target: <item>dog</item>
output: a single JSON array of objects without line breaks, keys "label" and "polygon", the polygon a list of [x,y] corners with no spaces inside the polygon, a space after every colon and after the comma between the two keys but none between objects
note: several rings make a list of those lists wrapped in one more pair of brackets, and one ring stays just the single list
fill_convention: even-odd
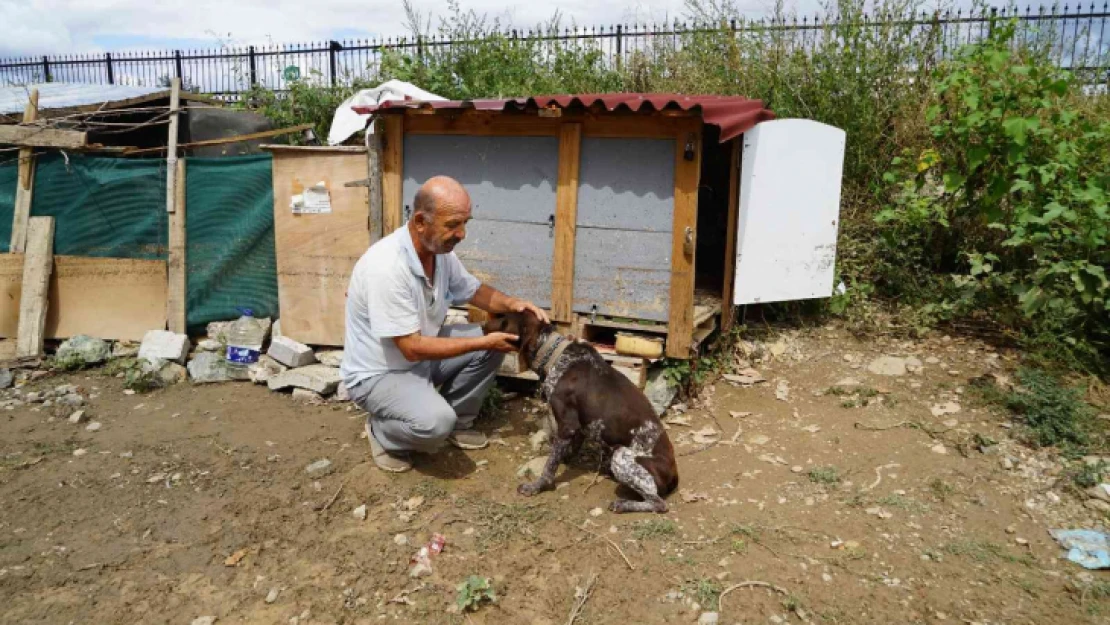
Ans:
[{"label": "dog", "polygon": [[519,350],[525,365],[540,376],[543,394],[551,408],[553,417],[551,453],[541,475],[533,482],[521,484],[518,488],[520,495],[531,496],[552,488],[557,467],[576,453],[587,438],[599,442],[603,451],[603,466],[607,463],[614,479],[637,493],[643,500],[616,499],[608,508],[615,513],[646,512],[665,513],[669,509],[663,498],[677,489],[678,475],[674,450],[665,429],[647,398],[629,379],[612,368],[591,345],[568,338],[529,312],[492,316],[486,323],[487,331],[507,332],[518,336]]}]

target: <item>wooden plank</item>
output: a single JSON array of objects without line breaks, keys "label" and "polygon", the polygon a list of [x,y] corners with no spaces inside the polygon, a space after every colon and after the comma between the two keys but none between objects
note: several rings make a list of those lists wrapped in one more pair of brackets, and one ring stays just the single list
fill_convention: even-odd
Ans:
[{"label": "wooden plank", "polygon": [[332,146],[328,145],[318,146],[271,144],[263,144],[258,147],[263,150],[272,151],[300,152],[305,153],[366,153],[368,149],[364,146],[352,146],[342,145]]},{"label": "wooden plank", "polygon": [[[432,134],[490,136],[558,136],[562,126],[569,122],[582,123],[582,136],[606,138],[672,138],[689,123],[690,118],[665,116],[657,114],[606,114],[567,112],[560,118],[548,118],[531,115],[483,111],[460,111],[454,110],[431,115],[407,111],[404,116],[405,134]],[[387,114],[385,118],[396,117]]]},{"label": "wooden plank", "polygon": [[54,217],[37,217],[29,220],[27,239],[27,251],[24,257],[17,338],[17,357],[41,356],[43,351],[50,279],[53,268],[53,260]]},{"label": "wooden plank", "polygon": [[7,144],[31,147],[47,147],[75,149],[87,146],[87,132],[64,130],[34,126],[10,125],[0,125],[0,144]]},{"label": "wooden plank", "polygon": [[561,322],[571,322],[573,313],[575,247],[581,139],[582,126],[578,123],[563,124],[560,133],[556,201],[555,228],[555,247],[553,259],[551,304],[553,320]]},{"label": "wooden plank", "polygon": [[187,241],[186,236],[186,161],[182,159],[177,161],[175,211],[169,216],[169,244],[167,268],[168,279],[166,316],[169,330],[181,334],[186,333],[186,289],[187,285],[186,258]]},{"label": "wooden plank", "polygon": [[168,213],[174,213],[177,194],[175,179],[178,171],[177,164],[177,151],[179,128],[180,89],[180,78],[174,77],[171,83],[171,92],[169,110],[169,123],[166,150],[167,154],[166,161],[166,209]]},{"label": "wooden plank", "polygon": [[[700,179],[702,134],[700,120],[683,120],[687,127],[675,138],[675,185],[671,261],[667,354],[668,357],[685,359],[691,357],[691,340],[694,328],[693,317],[693,303],[695,280],[695,263],[698,187]],[[689,142],[693,152],[690,161],[685,158],[686,146]]]},{"label": "wooden plank", "polygon": [[369,206],[368,225],[371,245],[381,239],[383,235],[383,196],[382,147],[384,131],[381,123],[374,123],[372,132],[365,132],[365,138],[368,155],[367,161],[368,173],[368,196]]},{"label": "wooden plank", "polygon": [[[45,338],[62,339],[82,334],[109,340],[141,340],[146,331],[166,327],[167,265],[166,261],[66,256],[55,256],[49,291],[49,305],[46,319]],[[15,337],[18,331],[23,254],[0,255],[0,337]]]},{"label": "wooden plank", "polygon": [[742,136],[731,140],[732,144],[732,152],[729,173],[729,198],[727,207],[726,246],[724,258],[724,282],[722,290],[722,313],[721,324],[723,333],[729,333],[733,326],[736,307],[732,304],[736,259],[737,224],[739,209],[739,182]]},{"label": "wooden plank", "polygon": [[386,115],[379,118],[384,126],[382,164],[382,218],[383,222],[382,235],[386,236],[403,225],[403,138],[407,125],[405,117],[397,115]]},{"label": "wooden plank", "polygon": [[[314,124],[307,123],[294,126],[229,137],[192,142],[178,145],[177,149],[185,149],[250,141],[300,132],[313,128]],[[124,153],[129,156],[167,151],[168,147],[152,147],[154,148],[130,149]]]},{"label": "wooden plank", "polygon": [[[368,222],[368,189],[364,186],[346,187],[346,182],[363,178],[366,174],[366,156],[360,153],[324,153],[281,151],[274,153],[273,166],[274,204],[274,226],[282,334],[309,345],[343,345],[347,287],[354,265],[370,245]],[[290,208],[291,196],[322,181],[329,190],[331,213],[294,215]]]},{"label": "wooden plank", "polygon": [[[32,201],[35,164],[35,159],[32,148],[24,147],[18,151],[18,181],[14,206],[12,231],[9,251],[13,253],[21,253],[25,251],[28,231],[28,221],[30,217]],[[38,89],[32,89],[23,116],[24,124],[36,121],[39,96]]]}]

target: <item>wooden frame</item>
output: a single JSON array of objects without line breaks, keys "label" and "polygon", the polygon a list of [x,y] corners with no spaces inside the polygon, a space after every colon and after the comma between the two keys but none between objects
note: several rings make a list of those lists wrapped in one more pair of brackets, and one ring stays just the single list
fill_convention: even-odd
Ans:
[{"label": "wooden frame", "polygon": [[[402,188],[404,160],[403,145],[405,135],[540,136],[559,137],[559,165],[557,186],[551,308],[552,319],[571,334],[579,337],[589,322],[584,316],[573,312],[573,295],[577,201],[582,138],[631,138],[670,139],[674,141],[675,186],[668,319],[666,324],[654,324],[645,331],[667,334],[666,355],[673,358],[690,359],[695,343],[694,299],[698,200],[702,155],[702,120],[699,114],[682,110],[645,113],[562,110],[556,115],[539,111],[513,112],[423,108],[381,112],[377,118],[382,126],[381,180],[383,215],[383,237],[404,224]],[[734,253],[738,198],[738,172],[734,166],[730,170],[729,229],[725,263]],[[726,305],[721,310],[723,328],[731,327],[731,307]],[[732,270],[726,269],[725,299],[730,298]],[[734,140],[733,159],[738,159],[740,138]],[[688,143],[692,149],[692,159],[686,160]]]},{"label": "wooden frame", "polygon": [[732,145],[732,152],[729,171],[729,193],[724,274],[724,281],[722,292],[721,328],[723,333],[731,331],[734,321],[736,307],[732,304],[736,264],[737,226],[739,210],[739,189],[740,169],[742,154],[742,137],[737,137],[731,141]]}]

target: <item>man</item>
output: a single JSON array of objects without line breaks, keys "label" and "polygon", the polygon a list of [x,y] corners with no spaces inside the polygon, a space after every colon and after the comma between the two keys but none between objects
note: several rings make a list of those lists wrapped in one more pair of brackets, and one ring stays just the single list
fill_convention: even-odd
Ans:
[{"label": "man", "polygon": [[471,215],[470,197],[460,183],[446,176],[429,179],[416,193],[413,215],[407,224],[369,248],[354,267],[347,294],[345,352],[341,373],[352,401],[368,412],[366,427],[375,464],[385,471],[402,472],[412,468],[411,452],[435,452],[446,440],[463,449],[481,449],[488,444],[485,435],[471,428],[505,354],[514,350],[517,337],[506,333],[484,334],[478,325],[443,325],[449,306],[468,303],[491,313],[531,311],[547,321],[546,313],[529,302],[507,296],[470,275],[452,251],[464,238]]}]

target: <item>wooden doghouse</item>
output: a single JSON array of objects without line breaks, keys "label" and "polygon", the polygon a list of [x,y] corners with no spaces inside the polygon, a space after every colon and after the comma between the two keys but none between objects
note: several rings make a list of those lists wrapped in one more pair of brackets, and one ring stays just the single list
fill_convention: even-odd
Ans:
[{"label": "wooden doghouse", "polygon": [[[429,177],[446,174],[459,180],[471,194],[473,217],[466,242],[456,251],[471,272],[496,287],[546,308],[565,329],[583,338],[610,342],[617,330],[665,337],[665,355],[688,359],[713,328],[731,326],[735,297],[738,245],[766,238],[770,244],[792,246],[779,235],[794,233],[805,239],[807,224],[790,222],[792,217],[814,215],[813,207],[796,208],[790,191],[760,189],[754,171],[747,173],[751,189],[742,187],[742,161],[745,170],[762,165],[758,177],[812,190],[815,175],[823,211],[834,210],[817,254],[834,258],[843,132],[805,119],[765,124],[774,117],[761,102],[738,97],[613,94],[500,100],[395,102],[355,109],[380,119],[382,218],[386,234],[407,221],[416,190]],[[749,196],[780,216],[761,233],[737,237],[742,197]],[[794,129],[761,144],[741,145],[746,131],[785,123]],[[747,301],[771,301],[823,295],[819,292],[762,298],[749,293]],[[832,288],[831,262],[826,262],[818,281],[825,281],[823,296]],[[770,258],[764,245],[762,265],[781,265],[781,254]],[[787,263],[796,274],[817,256]],[[766,154],[775,158],[756,159],[757,150]],[[754,229],[759,219],[746,219]]]}]

